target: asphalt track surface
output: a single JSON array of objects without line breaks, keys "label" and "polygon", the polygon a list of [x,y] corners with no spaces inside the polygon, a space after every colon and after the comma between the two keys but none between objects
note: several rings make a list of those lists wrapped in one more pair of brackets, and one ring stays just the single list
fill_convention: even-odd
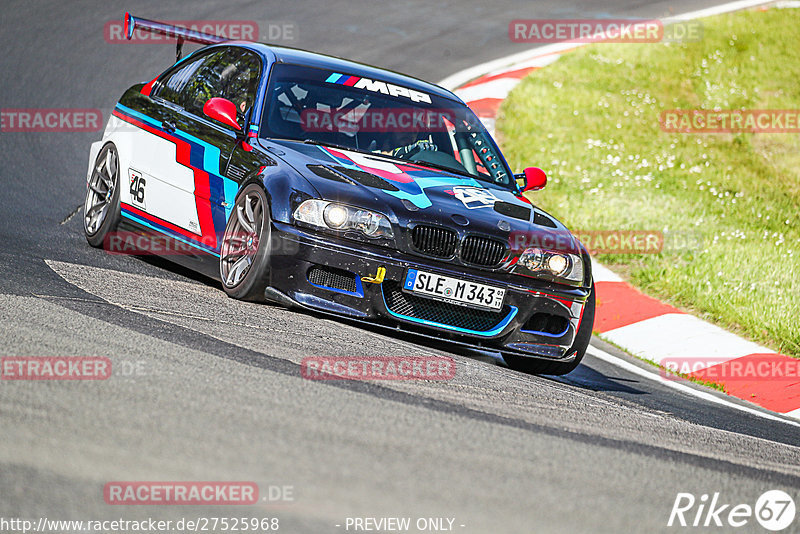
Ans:
[{"label": "asphalt track surface", "polygon": [[[121,372],[100,382],[0,382],[0,518],[90,519],[217,516],[279,517],[283,533],[345,532],[346,517],[450,517],[458,533],[675,531],[665,526],[677,493],[720,494],[720,502],[752,505],[765,490],[782,489],[797,499],[800,486],[799,428],[703,401],[589,356],[582,367],[563,379],[529,376],[509,370],[491,358],[393,336],[322,317],[228,299],[216,285],[162,262],[106,254],[89,247],[83,238],[80,213],[89,145],[100,133],[1,133],[0,194],[0,330],[4,356],[107,355]],[[383,66],[435,81],[466,67],[525,49],[507,40],[507,23],[513,18],[659,16],[707,7],[715,2],[581,1],[524,2],[467,0],[455,2],[232,2],[219,0],[170,5],[160,2],[34,2],[5,0],[0,5],[1,108],[101,108],[106,115],[125,87],[158,74],[174,58],[172,45],[110,44],[103,39],[102,25],[129,10],[146,18],[281,21],[296,23],[298,46]],[[292,485],[294,500],[239,508],[116,507],[105,504],[101,492],[106,481],[256,481],[265,496],[268,485]],[[404,355],[448,354],[457,360],[457,378],[448,382],[313,382],[300,378],[300,359],[320,355]],[[744,531],[764,531],[752,519]]]}]

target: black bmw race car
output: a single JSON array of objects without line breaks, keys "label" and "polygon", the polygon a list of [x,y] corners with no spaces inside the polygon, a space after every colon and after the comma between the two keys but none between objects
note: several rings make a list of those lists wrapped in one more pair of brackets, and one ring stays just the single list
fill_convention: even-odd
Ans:
[{"label": "black bmw race car", "polygon": [[163,248],[165,257],[221,281],[224,290],[233,298],[271,301],[460,344],[501,352],[510,367],[533,373],[564,374],[578,366],[591,338],[595,304],[590,257],[560,222],[531,203],[522,193],[545,186],[545,173],[534,167],[514,176],[496,144],[469,108],[450,91],[408,76],[320,54],[250,42],[224,42],[217,37],[126,15],[126,32],[131,35],[135,26],[178,37],[179,49],[184,40],[209,44],[174,64],[150,82],[130,87],[116,104],[101,141],[91,144],[84,217],[85,234],[90,245],[110,247],[121,231],[160,237],[181,247]]}]

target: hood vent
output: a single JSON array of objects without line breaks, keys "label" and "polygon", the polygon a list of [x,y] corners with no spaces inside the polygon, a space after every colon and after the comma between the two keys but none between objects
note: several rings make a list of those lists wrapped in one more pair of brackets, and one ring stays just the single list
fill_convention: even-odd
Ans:
[{"label": "hood vent", "polygon": [[308,169],[318,176],[343,183],[347,183],[351,185],[355,185],[355,183],[350,180],[345,176],[343,176],[329,168],[323,165],[314,164],[306,165]]},{"label": "hood vent", "polygon": [[557,228],[557,226],[553,220],[538,212],[539,211],[534,211],[534,218],[533,222],[538,225],[553,228]]},{"label": "hood vent", "polygon": [[499,201],[494,204],[494,210],[498,213],[505,216],[515,218],[521,220],[530,221],[531,209],[525,206],[521,206],[507,202]]},{"label": "hood vent", "polygon": [[376,188],[387,191],[398,191],[399,189],[388,181],[374,174],[359,170],[340,166],[332,166],[332,169],[339,173],[364,186]]}]

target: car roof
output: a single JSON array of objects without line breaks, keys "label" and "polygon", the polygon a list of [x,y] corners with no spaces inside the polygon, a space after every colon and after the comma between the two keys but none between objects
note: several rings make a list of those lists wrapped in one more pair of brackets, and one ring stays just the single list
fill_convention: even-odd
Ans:
[{"label": "car roof", "polygon": [[263,54],[278,63],[295,64],[330,70],[342,74],[356,75],[413,89],[463,103],[461,99],[451,92],[439,86],[411,76],[337,57],[304,50],[252,42],[227,42],[226,44],[237,44],[244,45]]}]

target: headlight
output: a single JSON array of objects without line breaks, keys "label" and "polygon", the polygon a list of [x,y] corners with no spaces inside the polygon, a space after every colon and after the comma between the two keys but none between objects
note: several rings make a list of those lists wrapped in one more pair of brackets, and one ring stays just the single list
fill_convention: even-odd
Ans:
[{"label": "headlight", "polygon": [[380,213],[324,200],[312,199],[303,202],[295,210],[293,216],[297,221],[321,228],[338,231],[357,230],[367,237],[372,238],[393,239],[393,234],[391,225],[387,217]]},{"label": "headlight", "polygon": [[336,204],[328,204],[323,211],[323,220],[328,227],[335,229],[343,229],[348,221],[348,211],[346,207]]},{"label": "headlight", "polygon": [[552,279],[556,281],[582,282],[584,277],[583,261],[579,255],[570,253],[545,250],[537,247],[531,247],[524,250],[514,268],[514,273],[534,277],[539,277]]}]

